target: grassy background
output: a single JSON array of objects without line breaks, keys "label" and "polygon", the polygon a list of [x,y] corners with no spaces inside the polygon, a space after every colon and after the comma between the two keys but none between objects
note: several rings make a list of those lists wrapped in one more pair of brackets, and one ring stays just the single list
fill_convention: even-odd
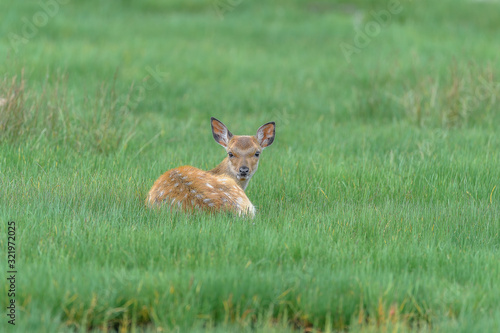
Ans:
[{"label": "grassy background", "polygon": [[[493,332],[500,330],[500,211],[499,62],[497,39],[499,4],[467,1],[401,1],[402,10],[348,61],[340,48],[341,43],[355,45],[355,34],[373,20],[371,13],[388,9],[387,1],[265,1],[217,2],[222,13],[209,1],[90,1],[63,3],[35,33],[26,27],[42,9],[37,1],[1,2],[0,41],[0,95],[10,99],[0,110],[0,242],[2,257],[6,257],[7,220],[17,221],[17,325],[11,328],[4,315],[1,324],[8,332],[102,331],[250,331],[283,332],[288,330]],[[227,215],[186,215],[146,210],[143,203],[152,182],[167,169],[186,164],[208,169],[221,161],[225,153],[211,138],[209,116],[220,118],[234,134],[253,134],[264,122],[277,121],[277,141],[263,153],[260,169],[246,192],[259,211],[254,221]],[[6,264],[0,265],[0,276],[7,276]],[[5,278],[1,294],[8,294]],[[5,309],[8,297],[2,297],[1,306]]]}]

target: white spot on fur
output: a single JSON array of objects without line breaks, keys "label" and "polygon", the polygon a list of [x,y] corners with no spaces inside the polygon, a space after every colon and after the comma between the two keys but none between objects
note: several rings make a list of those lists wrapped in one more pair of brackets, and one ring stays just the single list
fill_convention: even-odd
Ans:
[{"label": "white spot on fur", "polygon": [[188,179],[188,176],[185,176],[181,178],[184,180]]},{"label": "white spot on fur", "polygon": [[175,183],[174,186],[174,187],[178,187],[179,185],[179,183]]},{"label": "white spot on fur", "polygon": [[164,195],[164,191],[160,191],[162,192],[158,195],[160,196],[163,196]]},{"label": "white spot on fur", "polygon": [[202,201],[206,203],[211,202],[211,199],[207,198],[208,199],[205,199]]},{"label": "white spot on fur", "polygon": [[191,193],[196,193],[197,191],[193,189],[192,188]]},{"label": "white spot on fur", "polygon": [[188,194],[187,193],[184,195],[184,199],[186,199]]},{"label": "white spot on fur", "polygon": [[214,207],[214,203],[209,203],[208,206],[210,207]]},{"label": "white spot on fur", "polygon": [[174,199],[176,198],[172,199],[171,204],[172,205],[175,203],[176,199]]},{"label": "white spot on fur", "polygon": [[188,182],[184,185],[188,186],[192,185],[193,182]]},{"label": "white spot on fur", "polygon": [[198,194],[194,197],[201,199],[203,196],[199,194]]},{"label": "white spot on fur", "polygon": [[211,184],[207,183],[206,182],[206,186],[210,188],[214,188],[213,187]]}]

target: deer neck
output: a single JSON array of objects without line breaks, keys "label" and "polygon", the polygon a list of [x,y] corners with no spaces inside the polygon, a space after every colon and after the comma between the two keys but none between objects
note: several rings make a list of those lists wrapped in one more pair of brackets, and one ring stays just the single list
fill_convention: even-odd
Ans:
[{"label": "deer neck", "polygon": [[244,190],[246,190],[246,186],[247,187],[250,180],[251,176],[247,178],[243,182],[242,180],[238,180],[236,176],[231,173],[228,163],[228,157],[226,157],[221,163],[211,170],[207,171],[215,176],[219,176],[223,175],[227,176],[231,178]]}]

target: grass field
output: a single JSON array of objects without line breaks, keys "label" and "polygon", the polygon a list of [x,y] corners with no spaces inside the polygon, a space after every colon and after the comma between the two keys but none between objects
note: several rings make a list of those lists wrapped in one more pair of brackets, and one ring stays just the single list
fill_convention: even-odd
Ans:
[{"label": "grass field", "polygon": [[[189,332],[332,332],[500,332],[500,75],[498,41],[500,3],[464,1],[274,1],[178,0],[44,1],[0,2],[0,98],[6,98],[0,109],[0,231],[2,332]],[[210,170],[226,156],[222,148],[211,138],[210,117],[218,117],[234,134],[252,134],[267,121],[276,121],[276,141],[262,153],[260,167],[246,191],[258,211],[255,219],[241,219],[231,215],[183,214],[148,210],[143,203],[155,179],[168,169],[186,164]],[[7,222],[16,222],[16,326],[8,324]]]}]

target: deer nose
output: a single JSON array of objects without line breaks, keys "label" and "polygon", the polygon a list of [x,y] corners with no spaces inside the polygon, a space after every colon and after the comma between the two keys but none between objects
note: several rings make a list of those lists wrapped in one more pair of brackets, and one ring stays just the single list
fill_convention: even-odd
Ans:
[{"label": "deer nose", "polygon": [[239,168],[239,172],[242,174],[245,174],[249,172],[249,168],[245,166],[243,166]]}]

